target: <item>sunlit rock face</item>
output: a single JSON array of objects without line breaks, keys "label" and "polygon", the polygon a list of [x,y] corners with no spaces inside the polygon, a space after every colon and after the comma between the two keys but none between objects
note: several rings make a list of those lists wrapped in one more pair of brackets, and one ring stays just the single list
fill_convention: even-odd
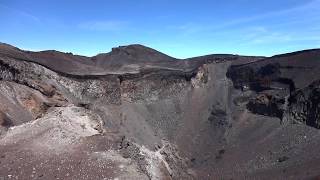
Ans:
[{"label": "sunlit rock face", "polygon": [[318,167],[319,162],[319,110],[320,50],[310,50],[267,58],[229,55],[211,55],[186,59],[176,59],[152,49],[141,45],[122,46],[114,49],[110,52],[91,57],[78,56],[54,51],[30,52],[21,50],[6,44],[0,44],[0,160],[1,164],[0,177],[20,179],[186,179],[271,179],[303,179],[314,178],[320,175]]}]

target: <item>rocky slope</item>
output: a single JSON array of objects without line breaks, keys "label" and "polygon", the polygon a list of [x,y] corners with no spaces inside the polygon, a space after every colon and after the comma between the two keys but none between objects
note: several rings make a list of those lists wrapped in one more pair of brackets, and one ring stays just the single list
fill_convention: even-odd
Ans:
[{"label": "rocky slope", "polygon": [[80,56],[54,51],[31,52],[21,50],[6,44],[0,44],[0,134],[0,177],[11,179],[271,179],[308,179],[320,176],[319,133],[319,84],[320,50],[312,50],[277,56],[269,58],[229,55],[220,54],[186,59],[175,59],[152,49],[139,45],[133,45],[114,48],[111,52],[91,57]]}]

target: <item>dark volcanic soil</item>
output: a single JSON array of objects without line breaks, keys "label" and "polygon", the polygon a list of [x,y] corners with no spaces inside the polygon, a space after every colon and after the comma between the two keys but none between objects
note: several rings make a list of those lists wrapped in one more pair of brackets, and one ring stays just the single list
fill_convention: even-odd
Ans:
[{"label": "dark volcanic soil", "polygon": [[268,58],[219,54],[185,59],[175,59],[150,48],[139,45],[122,46],[114,49],[110,52],[91,57],[87,57],[54,51],[29,52],[4,44],[0,45],[0,179],[176,179],[315,179],[320,176],[320,133],[319,129],[320,125],[320,50],[310,50],[281,55]]}]

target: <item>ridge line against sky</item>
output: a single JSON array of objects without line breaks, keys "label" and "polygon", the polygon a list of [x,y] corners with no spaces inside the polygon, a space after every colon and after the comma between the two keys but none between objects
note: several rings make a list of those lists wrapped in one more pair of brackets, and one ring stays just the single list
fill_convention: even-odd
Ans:
[{"label": "ridge line against sky", "polygon": [[222,3],[218,1],[199,1],[195,3],[180,1],[171,2],[167,0],[158,1],[154,0],[149,1],[143,0],[135,2],[123,1],[105,3],[104,1],[93,1],[89,4],[82,1],[70,1],[66,2],[59,0],[49,3],[45,3],[41,1],[14,1],[2,0],[0,4],[0,17],[4,28],[0,28],[0,41],[14,45],[24,49],[35,50],[55,49],[61,51],[90,56],[103,52],[108,52],[112,47],[130,44],[142,44],[178,58],[183,58],[214,53],[226,53],[250,55],[264,55],[269,56],[293,51],[320,47],[320,0],[307,0],[302,2],[295,0],[285,0],[280,2],[273,0],[266,2],[244,0],[226,1]]}]

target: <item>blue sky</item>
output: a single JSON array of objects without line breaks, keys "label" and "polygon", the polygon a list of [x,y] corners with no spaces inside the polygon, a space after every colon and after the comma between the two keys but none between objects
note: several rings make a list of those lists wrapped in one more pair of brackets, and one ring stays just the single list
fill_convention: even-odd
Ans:
[{"label": "blue sky", "polygon": [[215,53],[227,53],[249,55],[263,55],[270,56],[276,54],[311,48],[320,48],[320,0],[270,0],[266,1],[258,0],[199,0],[195,1],[187,0],[119,0],[115,1],[99,0],[56,0],[52,1],[44,0],[0,0],[0,42],[4,42],[29,50],[38,50],[55,49],[61,51],[90,56],[103,52],[108,52],[113,47],[131,44],[142,44],[153,48],[175,57],[182,58]]}]

